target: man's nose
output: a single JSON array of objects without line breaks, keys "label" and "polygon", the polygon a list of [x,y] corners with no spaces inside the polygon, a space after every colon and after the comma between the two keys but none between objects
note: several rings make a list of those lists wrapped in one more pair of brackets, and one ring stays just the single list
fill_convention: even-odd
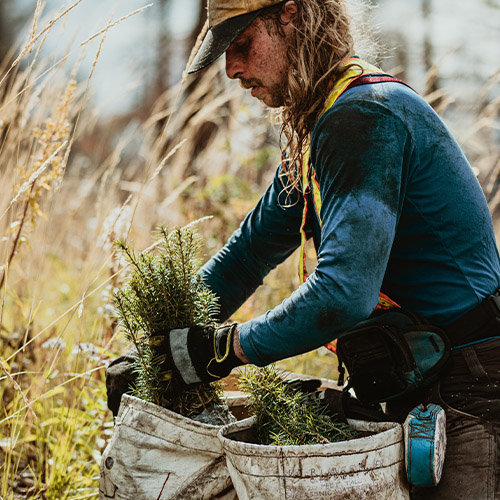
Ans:
[{"label": "man's nose", "polygon": [[232,50],[230,45],[225,54],[226,60],[226,73],[227,77],[231,79],[235,79],[239,77],[243,72],[243,66],[241,58],[237,56],[234,50]]}]

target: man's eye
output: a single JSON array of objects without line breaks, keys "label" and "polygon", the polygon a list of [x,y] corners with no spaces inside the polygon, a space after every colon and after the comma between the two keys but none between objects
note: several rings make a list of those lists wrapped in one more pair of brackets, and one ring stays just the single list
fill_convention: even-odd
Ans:
[{"label": "man's eye", "polygon": [[235,49],[241,52],[247,51],[249,49],[251,42],[251,40],[247,39],[246,40],[238,41],[234,42],[234,45]]}]

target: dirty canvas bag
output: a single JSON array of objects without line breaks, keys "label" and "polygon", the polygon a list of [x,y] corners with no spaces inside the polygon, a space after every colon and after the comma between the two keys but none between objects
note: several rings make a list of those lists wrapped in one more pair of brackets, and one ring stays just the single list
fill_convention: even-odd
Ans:
[{"label": "dirty canvas bag", "polygon": [[339,361],[339,385],[343,385],[345,367],[349,374],[347,389],[353,388],[357,398],[366,403],[385,402],[429,385],[435,381],[442,372],[450,353],[450,341],[442,329],[428,324],[421,316],[409,311],[399,309],[377,310],[366,320],[359,323],[340,337],[337,344],[337,354]]},{"label": "dirty canvas bag", "polygon": [[211,425],[198,422],[156,405],[125,394],[122,398],[112,437],[102,456],[99,489],[99,499],[134,500],[210,500],[236,500],[237,498],[230,478],[222,448],[217,436],[221,426]]},{"label": "dirty canvas bag", "polygon": [[255,416],[223,427],[218,435],[224,449],[228,466],[239,500],[311,500],[315,499],[330,500],[346,499],[357,500],[406,500],[410,499],[408,482],[405,477],[403,430],[401,424],[393,422],[373,422],[348,420],[350,425],[365,435],[350,440],[310,445],[294,445],[284,446],[256,444],[254,429],[257,420]]}]

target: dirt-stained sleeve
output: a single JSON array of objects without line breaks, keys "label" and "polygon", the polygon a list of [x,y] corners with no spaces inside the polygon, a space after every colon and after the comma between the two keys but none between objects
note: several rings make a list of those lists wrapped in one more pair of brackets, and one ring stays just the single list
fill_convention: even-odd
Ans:
[{"label": "dirt-stained sleeve", "polygon": [[407,145],[411,139],[401,120],[380,106],[362,104],[339,106],[322,116],[314,131],[311,144],[311,157],[319,180],[322,202],[321,214],[322,226],[317,267],[304,284],[278,306],[262,315],[241,325],[240,334],[242,348],[252,363],[262,365],[314,349],[337,337],[342,331],[368,316],[376,306],[395,233],[404,190],[402,180]]}]

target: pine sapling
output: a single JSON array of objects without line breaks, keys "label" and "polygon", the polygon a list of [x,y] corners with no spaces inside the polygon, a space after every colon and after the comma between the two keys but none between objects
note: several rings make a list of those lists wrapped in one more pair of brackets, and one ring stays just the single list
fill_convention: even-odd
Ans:
[{"label": "pine sapling", "polygon": [[256,431],[256,436],[259,443],[269,445],[304,445],[325,443],[341,441],[355,437],[358,432],[346,423],[336,421],[334,417],[327,413],[327,408],[321,400],[313,395],[303,393],[286,382],[283,374],[274,365],[262,368],[248,368],[240,374],[238,381],[240,389],[249,395],[248,406],[250,413],[257,416]]},{"label": "pine sapling", "polygon": [[188,389],[174,377],[161,372],[162,357],[155,352],[153,340],[163,336],[171,330],[177,328],[215,324],[218,311],[217,297],[205,286],[198,272],[200,265],[199,257],[201,241],[198,235],[189,227],[179,228],[169,233],[165,227],[160,227],[158,240],[153,251],[136,254],[132,248],[123,242],[116,243],[131,266],[131,272],[124,287],[115,292],[114,299],[116,310],[127,339],[135,346],[136,353],[135,370],[137,375],[133,394],[142,399],[168,408],[185,416],[192,417],[221,404],[222,387],[216,383],[202,383]]}]

